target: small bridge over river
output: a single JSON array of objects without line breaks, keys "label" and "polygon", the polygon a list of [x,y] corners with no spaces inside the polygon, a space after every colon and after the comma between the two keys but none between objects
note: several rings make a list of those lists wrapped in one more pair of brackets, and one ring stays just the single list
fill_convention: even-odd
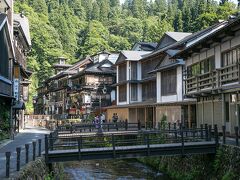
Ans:
[{"label": "small bridge over river", "polygon": [[44,152],[46,163],[50,164],[56,162],[83,160],[104,159],[113,159],[135,158],[151,156],[180,155],[205,154],[215,154],[219,142],[217,125],[213,129],[210,127],[189,129],[185,129],[180,126],[180,129],[176,129],[176,127],[163,130],[155,129],[150,130],[142,129],[141,128],[138,123],[132,124],[123,123],[122,125],[118,124],[112,124],[104,124],[101,128],[97,129],[91,124],[86,124],[66,126],[60,126],[51,134],[45,136],[45,152]]}]

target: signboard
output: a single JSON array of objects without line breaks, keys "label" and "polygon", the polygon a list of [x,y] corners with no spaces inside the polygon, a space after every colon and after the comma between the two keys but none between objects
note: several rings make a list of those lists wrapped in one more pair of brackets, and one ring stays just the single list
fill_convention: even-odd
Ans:
[{"label": "signboard", "polygon": [[14,79],[14,90],[13,88],[14,94],[14,96],[18,102],[19,98],[19,81],[20,83],[19,79]]},{"label": "signboard", "polygon": [[84,95],[84,101],[83,99],[84,104],[90,104],[91,102],[91,96],[89,95]]}]

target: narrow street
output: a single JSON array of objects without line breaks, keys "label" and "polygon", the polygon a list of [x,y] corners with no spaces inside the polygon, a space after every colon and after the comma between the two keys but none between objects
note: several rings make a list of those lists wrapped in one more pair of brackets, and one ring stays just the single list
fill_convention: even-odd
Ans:
[{"label": "narrow street", "polygon": [[[21,160],[20,158],[21,164],[21,169],[25,164],[25,144],[29,144],[29,161],[31,161],[33,157],[32,144],[33,141],[38,141],[38,139],[42,139],[42,150],[44,150],[44,135],[49,133],[49,131],[43,128],[29,127],[28,127],[23,130],[16,136],[14,140],[11,140],[5,145],[0,146],[0,179],[1,179],[5,178],[6,168],[6,159],[5,152],[11,152],[10,172],[11,173],[15,172],[16,170],[16,149],[17,147],[21,147]],[[38,144],[37,142],[36,149],[36,158],[38,155]]]}]

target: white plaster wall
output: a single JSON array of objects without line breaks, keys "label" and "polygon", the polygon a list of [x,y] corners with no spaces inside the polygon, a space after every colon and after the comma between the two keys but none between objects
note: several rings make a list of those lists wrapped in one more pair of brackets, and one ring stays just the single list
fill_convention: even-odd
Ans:
[{"label": "white plaster wall", "polygon": [[240,43],[240,35],[238,35],[238,36],[232,39],[231,43],[231,47],[234,47],[239,45]]},{"label": "white plaster wall", "polygon": [[127,73],[126,77],[127,79],[125,80],[130,80],[130,63],[131,62],[127,61],[126,66],[126,73]]},{"label": "white plaster wall", "polygon": [[161,102],[174,102],[178,101],[178,96],[176,95],[171,95],[169,96],[161,96]]},{"label": "white plaster wall", "polygon": [[141,80],[142,78],[142,72],[141,69],[142,71],[141,66],[141,62],[139,61],[137,65],[137,80]]},{"label": "white plaster wall", "polygon": [[195,55],[194,57],[193,55],[193,62],[191,63],[195,63],[199,62],[199,55]]},{"label": "white plaster wall", "polygon": [[127,104],[131,103],[130,102],[130,83],[127,83]]},{"label": "white plaster wall", "polygon": [[220,68],[221,66],[221,49],[220,45],[217,45],[215,48],[215,66],[216,68]]},{"label": "white plaster wall", "polygon": [[186,67],[192,64],[193,64],[192,57],[188,57],[185,63],[186,65]]},{"label": "white plaster wall", "polygon": [[230,41],[228,41],[224,42],[221,46],[221,50],[222,52],[226,50],[230,49]]},{"label": "white plaster wall", "polygon": [[160,103],[161,101],[161,72],[157,72],[156,83],[157,83],[156,86],[157,89],[156,90],[157,94],[156,92],[157,96],[157,103]]},{"label": "white plaster wall", "polygon": [[214,48],[210,48],[212,49],[207,50],[207,57],[210,57],[214,55]]},{"label": "white plaster wall", "polygon": [[200,61],[206,59],[207,55],[207,53],[208,52],[204,51],[200,53]]},{"label": "white plaster wall", "polygon": [[183,85],[182,70],[182,66],[178,66],[177,69],[177,101],[182,101],[183,99]]},{"label": "white plaster wall", "polygon": [[141,102],[142,102],[142,84],[138,84],[138,101]]},{"label": "white plaster wall", "polygon": [[117,66],[116,69],[116,81],[118,84],[119,80],[119,66]]},{"label": "white plaster wall", "polygon": [[119,86],[117,86],[116,89],[117,90],[116,97],[117,103],[115,104],[119,105]]},{"label": "white plaster wall", "polygon": [[111,92],[111,101],[115,101],[116,99],[116,92],[117,91],[113,90]]}]

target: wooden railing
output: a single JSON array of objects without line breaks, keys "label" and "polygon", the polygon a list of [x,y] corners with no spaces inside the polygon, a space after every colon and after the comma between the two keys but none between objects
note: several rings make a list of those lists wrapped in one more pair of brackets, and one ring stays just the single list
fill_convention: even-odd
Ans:
[{"label": "wooden railing", "polygon": [[185,80],[186,94],[202,92],[202,91],[210,89],[217,89],[232,83],[239,82],[240,82],[240,64],[238,63],[236,63],[231,65],[217,69],[211,72],[198,75],[190,77]]},{"label": "wooden railing", "polygon": [[219,78],[220,86],[231,83],[238,82],[239,80],[239,63],[235,63],[237,64],[233,64],[219,69],[217,70],[221,73],[219,73]]}]

